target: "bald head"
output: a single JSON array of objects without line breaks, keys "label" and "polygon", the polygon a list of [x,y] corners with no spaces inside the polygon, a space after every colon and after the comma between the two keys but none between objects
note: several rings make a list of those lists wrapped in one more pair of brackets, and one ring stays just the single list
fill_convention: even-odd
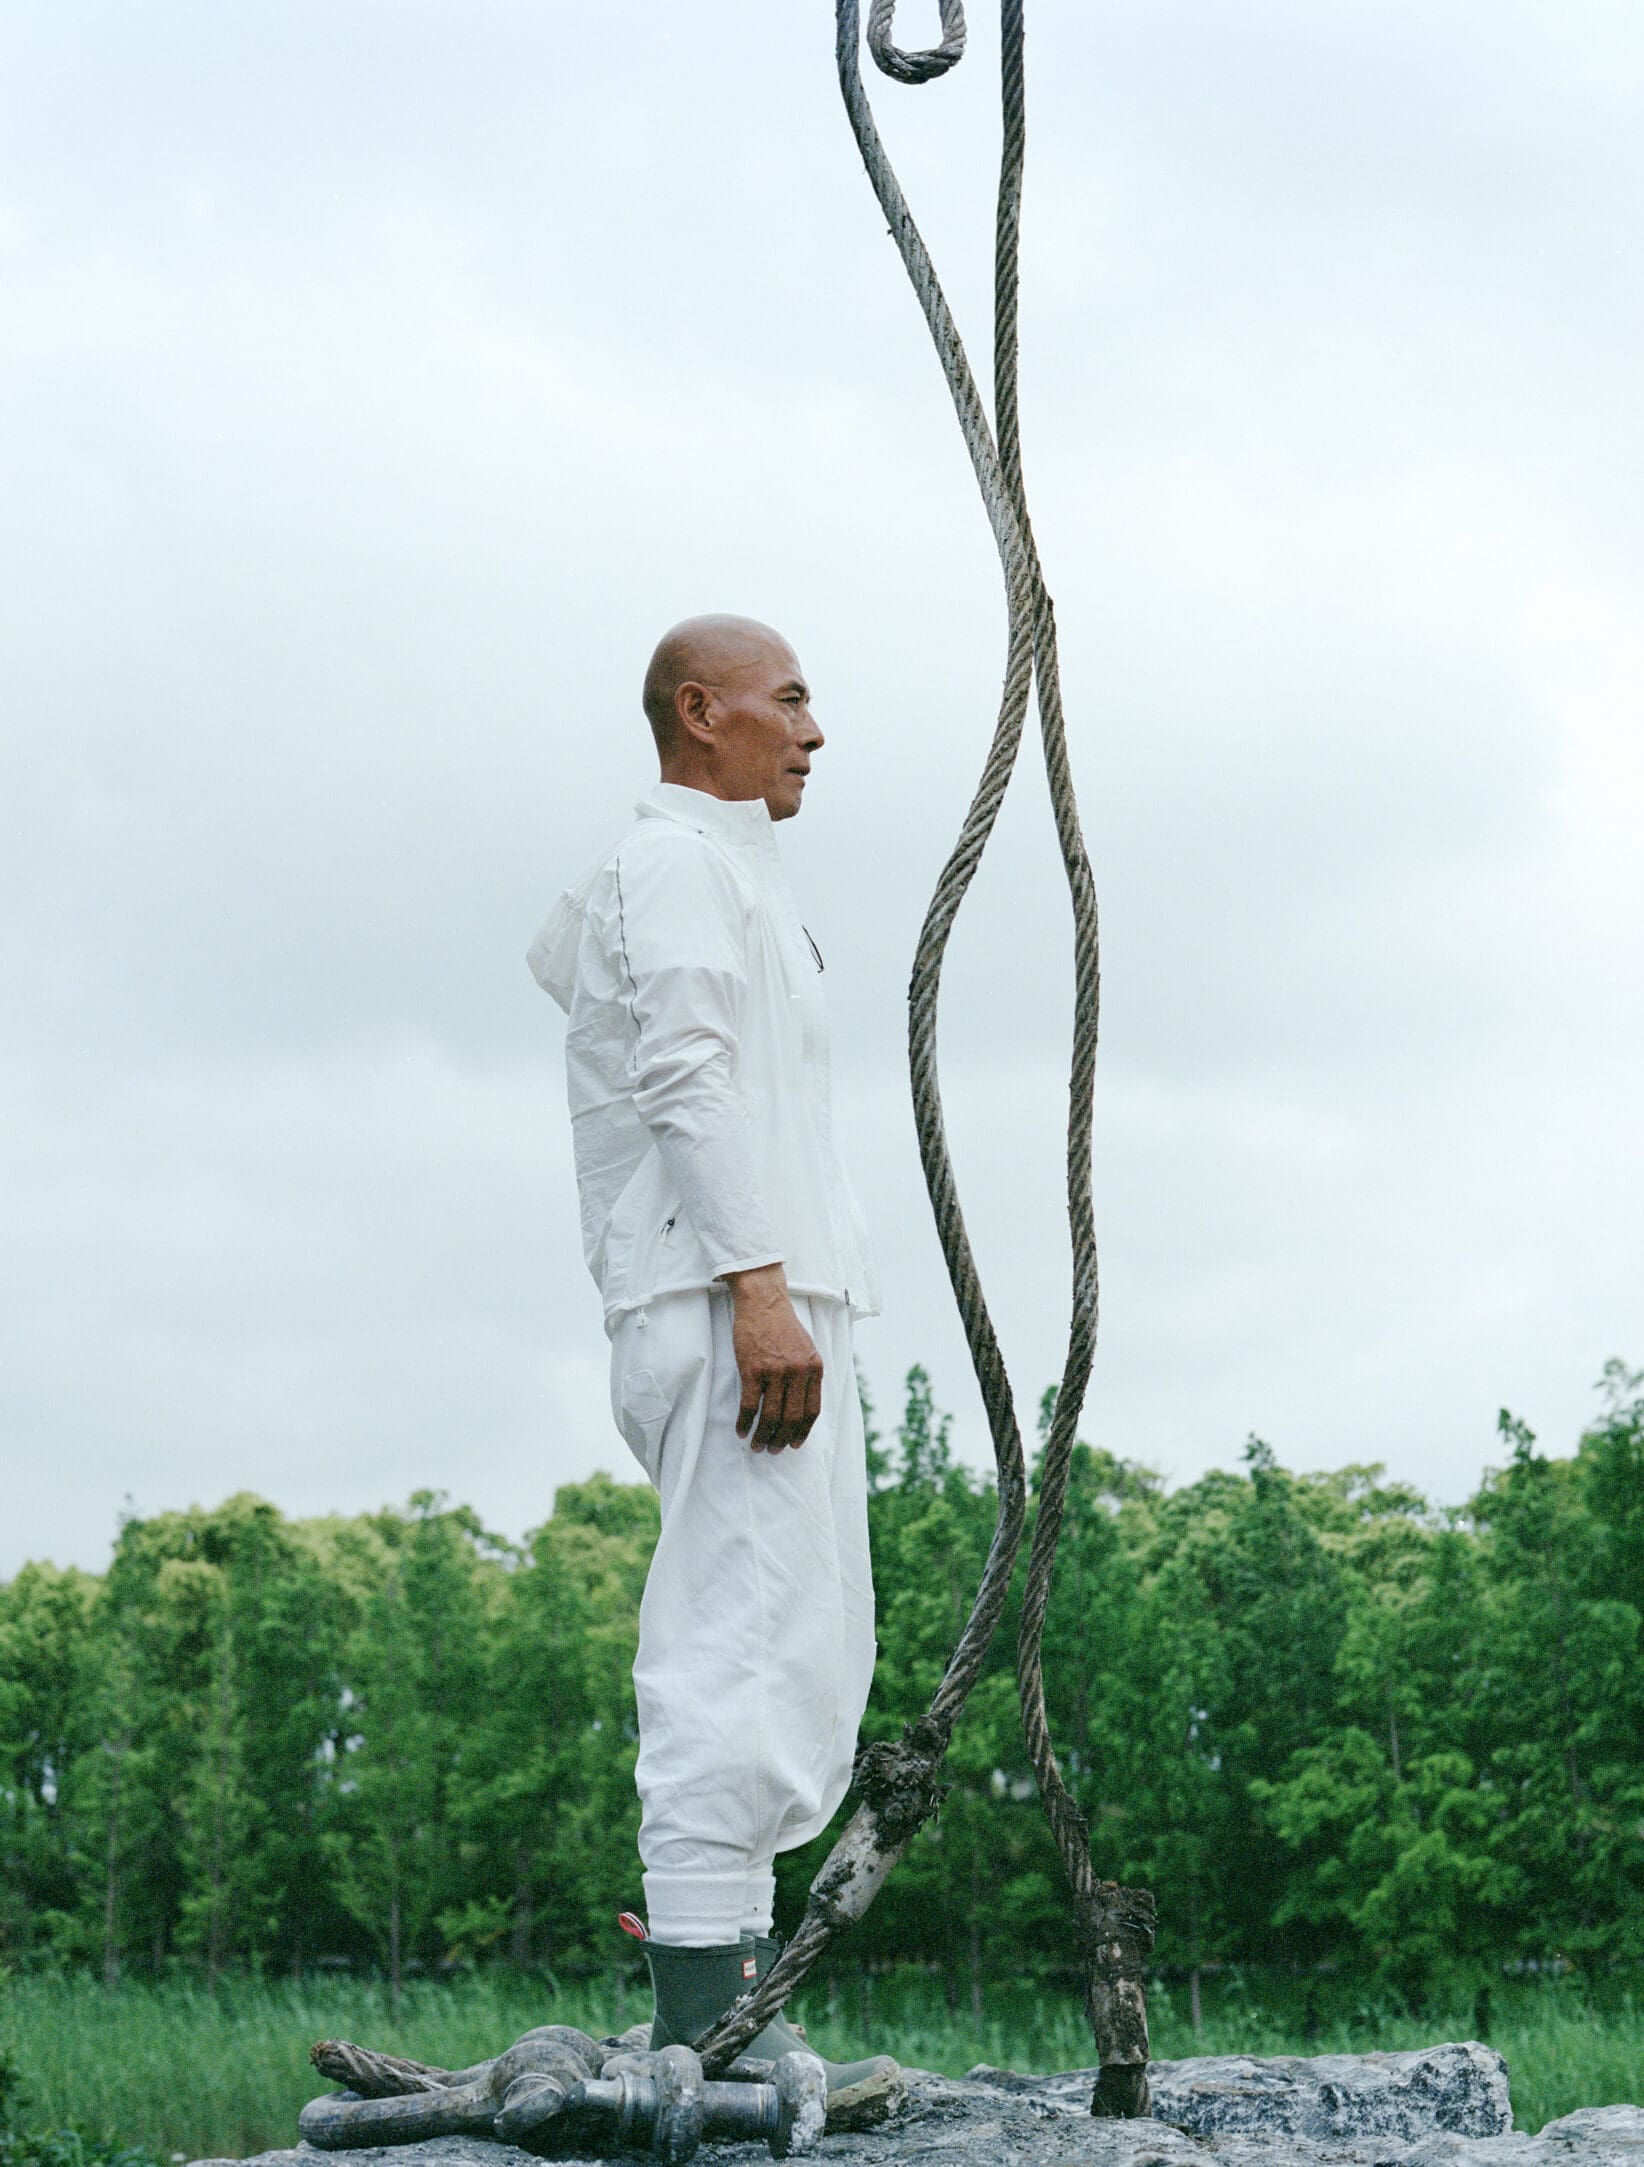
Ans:
[{"label": "bald head", "polygon": [[657,744],[663,780],[731,800],[764,799],[773,819],[790,818],[799,810],[812,757],[824,740],[809,710],[810,693],[793,648],[772,627],[746,617],[716,613],[692,618],[675,625],[659,642],[646,673],[642,701]]},{"label": "bald head", "polygon": [[756,620],[731,614],[709,614],[682,620],[662,636],[650,660],[643,687],[643,706],[660,751],[665,757],[675,745],[679,730],[678,693],[688,683],[717,688],[738,681],[746,672],[767,662],[774,654],[792,658],[787,643],[772,628]]}]

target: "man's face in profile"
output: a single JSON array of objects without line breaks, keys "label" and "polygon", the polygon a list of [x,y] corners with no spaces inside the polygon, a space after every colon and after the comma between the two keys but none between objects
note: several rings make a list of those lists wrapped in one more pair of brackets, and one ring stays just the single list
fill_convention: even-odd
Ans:
[{"label": "man's face in profile", "polygon": [[774,637],[724,674],[725,681],[706,688],[712,696],[708,711],[716,743],[716,763],[725,796],[736,799],[763,798],[774,821],[793,817],[800,810],[812,756],[825,740],[809,711],[810,690],[791,647]]}]

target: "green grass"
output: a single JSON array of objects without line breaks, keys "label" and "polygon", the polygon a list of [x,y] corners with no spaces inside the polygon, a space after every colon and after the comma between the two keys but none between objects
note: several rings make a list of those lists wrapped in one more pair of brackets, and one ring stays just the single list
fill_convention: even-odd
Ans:
[{"label": "green grass", "polygon": [[[344,2036],[448,2066],[484,2058],[537,2022],[569,2022],[602,2034],[647,2014],[649,2002],[632,1979],[555,1991],[528,1976],[497,1971],[442,1984],[413,1982],[392,2021],[382,1988],[368,1981],[328,1979],[301,1984],[230,1979],[213,1992],[184,1980],[108,1992],[86,1976],[14,1977],[0,1987],[0,2055],[15,2065],[19,2089],[10,2106],[14,2129],[74,2133],[52,2152],[0,2142],[0,2167],[100,2167],[123,2148],[155,2158],[235,2157],[295,2142],[295,2114],[320,2086],[307,2063],[307,2047],[319,2037]],[[1090,2062],[1090,2039],[1074,1995],[1019,1986],[990,1990],[982,2019],[950,2011],[928,1976],[914,1974],[811,1990],[800,2011],[818,2048],[843,2052],[870,2043],[908,2063],[958,2074],[978,2062],[1046,2071]],[[1576,2107],[1644,2099],[1644,2007],[1625,1997],[1600,2013],[1566,1985],[1497,1991],[1491,2041],[1509,2062],[1516,2126],[1530,2131]],[[1363,2052],[1472,2036],[1471,2007],[1414,2018],[1392,2007],[1343,1999],[1304,2027],[1298,2007],[1248,1993],[1225,1977],[1206,1998],[1204,2032],[1196,2041],[1185,2019],[1185,1997],[1156,1987],[1149,2001],[1155,2050],[1161,2060],[1189,2054]]]},{"label": "green grass", "polygon": [[112,1994],[84,1975],[14,1978],[0,1993],[0,2047],[17,2065],[22,2096],[13,2121],[30,2129],[72,2128],[94,2144],[129,2143],[165,2156],[236,2157],[296,2142],[295,2118],[302,2104],[325,2086],[308,2064],[308,2047],[322,2037],[345,2037],[442,2065],[459,2066],[491,2055],[533,2024],[560,2021],[606,2029],[644,2015],[636,1994],[626,2006],[619,1993],[550,1995],[541,1983],[499,1972],[449,1985],[413,1982],[404,1992],[397,2022],[390,2017],[385,1992],[373,1982],[325,1979],[303,1984],[227,1980],[214,1991],[186,1982],[123,1986]]}]

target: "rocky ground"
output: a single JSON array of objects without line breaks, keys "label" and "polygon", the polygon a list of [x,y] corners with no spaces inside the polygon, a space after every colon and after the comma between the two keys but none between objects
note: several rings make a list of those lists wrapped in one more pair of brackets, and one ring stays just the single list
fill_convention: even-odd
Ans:
[{"label": "rocky ground", "polygon": [[[910,2070],[906,2100],[893,2119],[874,2132],[826,2137],[817,2156],[835,2167],[1169,2167],[1493,2167],[1644,2167],[1644,2106],[1613,2106],[1572,2113],[1533,2136],[1512,2132],[1506,2064],[1486,2046],[1465,2043],[1406,2053],[1304,2058],[1205,2058],[1153,2065],[1154,2119],[1137,2122],[1094,2122],[1088,2114],[1092,2071],[1028,2076],[982,2067],[957,2080]],[[472,2137],[337,2154],[302,2146],[260,2155],[247,2167],[318,2167],[328,2161],[354,2167],[533,2167],[531,2154]],[[704,2146],[702,2163],[757,2162],[765,2148]]]}]

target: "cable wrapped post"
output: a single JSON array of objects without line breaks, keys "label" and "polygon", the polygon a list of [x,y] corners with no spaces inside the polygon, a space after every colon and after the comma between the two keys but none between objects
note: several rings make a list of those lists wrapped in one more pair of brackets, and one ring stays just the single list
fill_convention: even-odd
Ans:
[{"label": "cable wrapped post", "polygon": [[1098,1885],[1081,1933],[1085,1965],[1085,2004],[1097,2050],[1098,2071],[1091,2103],[1091,2114],[1106,2118],[1136,2118],[1152,2112],[1146,2068],[1150,2059],[1146,2006],[1146,1966],[1155,1942],[1156,1908],[1153,1893],[1108,1883]]}]

